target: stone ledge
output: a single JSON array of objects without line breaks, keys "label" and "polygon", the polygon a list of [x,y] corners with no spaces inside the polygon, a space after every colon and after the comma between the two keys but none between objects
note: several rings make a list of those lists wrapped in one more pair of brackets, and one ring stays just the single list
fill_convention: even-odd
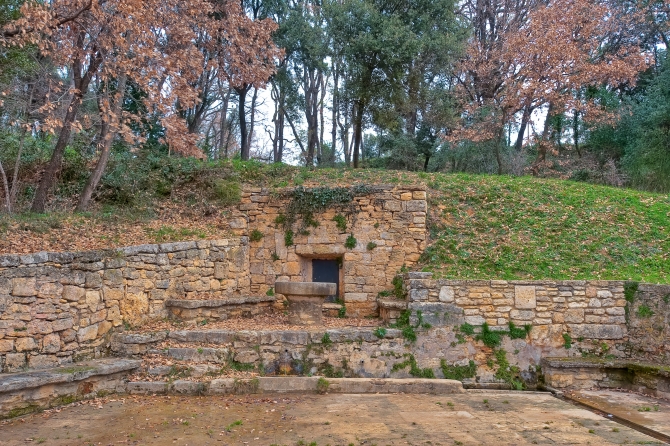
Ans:
[{"label": "stone ledge", "polygon": [[233,297],[226,299],[192,300],[194,299],[170,299],[165,301],[165,306],[188,309],[207,308],[223,307],[233,305],[251,304],[269,302],[275,302],[278,298],[275,296],[243,296],[241,297]]},{"label": "stone ledge", "polygon": [[597,358],[557,358],[549,357],[542,359],[542,366],[560,369],[585,368],[608,369],[626,369],[636,372],[640,372],[648,374],[670,377],[670,365],[657,364],[653,363],[627,360],[612,360]]},{"label": "stone ledge", "polygon": [[[224,394],[286,393],[316,393],[322,377],[259,377],[251,379],[222,378],[203,383],[186,380],[178,380],[171,383],[166,381],[160,382],[128,382],[126,388],[128,393],[135,394],[163,393],[201,395]],[[406,379],[376,378],[328,378],[326,392],[331,393],[355,393],[359,394],[382,393],[407,393],[440,395],[466,393],[460,381],[444,379],[420,379],[410,378]]]},{"label": "stone ledge", "polygon": [[403,300],[388,300],[378,299],[378,303],[379,307],[386,309],[406,310],[407,308],[407,302]]},{"label": "stone ledge", "polygon": [[116,373],[130,371],[139,368],[141,361],[137,360],[121,359],[104,359],[99,360],[77,363],[67,367],[61,367],[50,369],[17,373],[5,374],[0,375],[0,393],[4,393],[18,390],[31,389],[47,385],[67,383],[83,380],[94,376],[115,374]]}]

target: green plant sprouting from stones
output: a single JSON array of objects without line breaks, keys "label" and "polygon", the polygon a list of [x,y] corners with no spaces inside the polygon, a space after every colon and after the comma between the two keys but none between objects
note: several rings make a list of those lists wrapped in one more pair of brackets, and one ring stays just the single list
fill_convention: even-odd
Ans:
[{"label": "green plant sprouting from stones", "polygon": [[378,327],[373,332],[376,337],[380,339],[384,338],[386,336],[387,330],[383,327]]},{"label": "green plant sprouting from stones", "polygon": [[261,240],[264,236],[264,235],[261,231],[257,229],[253,229],[250,233],[249,237],[250,241],[255,242],[257,242]]},{"label": "green plant sprouting from stones", "polygon": [[564,348],[566,349],[570,349],[572,346],[572,339],[570,334],[568,333],[563,333],[562,338],[563,336],[564,342]]},{"label": "green plant sprouting from stones", "polygon": [[649,318],[654,315],[654,312],[649,306],[645,305],[640,305],[637,312],[638,317],[643,318]]},{"label": "green plant sprouting from stones", "polygon": [[399,363],[394,364],[391,370],[392,372],[396,372],[403,369],[407,368],[409,365],[410,369],[409,372],[411,376],[421,378],[435,378],[434,371],[430,368],[419,368],[416,361],[414,355],[410,354],[405,354],[402,356],[408,358],[404,361]]},{"label": "green plant sprouting from stones", "polygon": [[499,349],[494,351],[494,354],[496,361],[498,367],[494,375],[494,377],[509,384],[514,390],[523,390],[523,383],[520,379],[520,370],[518,366],[511,365],[507,359],[505,349]]},{"label": "green plant sprouting from stones", "polygon": [[346,218],[343,214],[339,213],[334,216],[332,220],[336,222],[336,226],[342,233],[346,232],[347,226],[347,222]]},{"label": "green plant sprouting from stones", "polygon": [[317,381],[316,388],[317,393],[322,394],[328,393],[327,392],[329,388],[330,384],[328,380],[323,377],[319,377]]},{"label": "green plant sprouting from stones", "polygon": [[457,365],[448,365],[444,359],[440,359],[440,367],[443,373],[445,379],[452,379],[456,380],[461,381],[466,378],[471,378],[475,377],[476,373],[477,367],[474,361],[470,360],[468,364],[463,366]]}]

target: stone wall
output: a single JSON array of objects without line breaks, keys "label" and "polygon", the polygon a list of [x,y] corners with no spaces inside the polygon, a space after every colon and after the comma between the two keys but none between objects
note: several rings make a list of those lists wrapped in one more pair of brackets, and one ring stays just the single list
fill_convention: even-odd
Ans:
[{"label": "stone wall", "polygon": [[[339,230],[333,217],[342,211],[330,209],[314,217],[320,226],[309,228],[309,235],[300,234],[298,228],[294,229],[294,245],[286,247],[283,228],[274,222],[286,209],[288,199],[266,189],[249,189],[244,192],[240,209],[245,214],[243,218],[237,217],[233,222],[240,232],[249,235],[255,229],[263,234],[263,239],[249,243],[251,292],[262,295],[278,281],[311,281],[311,259],[342,259],[340,297],[344,300],[348,314],[363,315],[375,313],[377,308],[376,298],[379,292],[390,288],[392,279],[404,265],[409,267],[418,260],[426,245],[426,219],[427,205],[425,188],[421,186],[375,186],[372,193],[355,197],[349,208],[346,231]],[[356,238],[356,246],[352,249],[345,248],[345,241],[350,234]]]},{"label": "stone wall", "polygon": [[[510,363],[525,371],[540,365],[542,357],[587,357],[613,359],[622,358],[667,363],[670,346],[670,329],[668,325],[670,314],[670,285],[633,284],[637,290],[625,298],[626,281],[549,281],[455,280],[435,280],[430,273],[410,273],[405,275],[405,290],[407,294],[407,308],[412,311],[411,322],[417,324],[420,310],[422,320],[436,327],[443,327],[454,334],[445,334],[449,341],[458,335],[462,324],[466,323],[475,327],[475,336],[462,337],[443,351],[444,358],[453,363],[462,364],[471,358],[481,366],[491,358],[492,350],[476,340],[476,334],[481,332],[481,326],[486,322],[491,330],[508,331],[510,321],[517,327],[530,326],[530,334],[524,339],[511,339],[508,335],[503,336],[500,348],[506,350]],[[643,305],[650,310],[640,311]]]},{"label": "stone wall", "polygon": [[167,316],[164,301],[169,298],[181,298],[209,293],[213,298],[223,298],[248,291],[249,287],[247,238],[243,237],[232,239],[135,246],[114,250],[77,253],[45,253],[0,256],[0,371],[8,372],[28,367],[39,368],[69,362],[75,359],[102,355],[108,347],[107,333],[113,328],[124,324],[135,324],[147,318],[163,317]]}]

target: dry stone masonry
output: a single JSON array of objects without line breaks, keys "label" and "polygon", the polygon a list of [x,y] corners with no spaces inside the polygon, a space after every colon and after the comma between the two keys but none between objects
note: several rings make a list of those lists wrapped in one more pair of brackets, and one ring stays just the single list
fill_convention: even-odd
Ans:
[{"label": "dry stone masonry", "polygon": [[46,253],[0,256],[0,370],[6,372],[16,371],[26,367],[43,368],[73,361],[79,358],[104,356],[108,347],[108,332],[125,324],[134,325],[148,318],[161,318],[167,316],[165,300],[208,294],[212,298],[234,296],[249,287],[247,238],[240,237],[228,240],[184,242],[136,246],[116,250],[75,253]]}]

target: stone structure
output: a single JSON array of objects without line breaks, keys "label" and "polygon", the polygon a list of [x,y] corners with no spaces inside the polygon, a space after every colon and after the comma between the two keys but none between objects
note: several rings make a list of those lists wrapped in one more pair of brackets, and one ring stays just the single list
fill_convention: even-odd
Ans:
[{"label": "stone structure", "polygon": [[[251,292],[255,294],[263,294],[278,281],[312,282],[312,259],[336,259],[341,263],[339,288],[341,297],[347,308],[347,314],[363,316],[377,313],[377,296],[379,292],[389,289],[393,278],[403,266],[411,266],[418,260],[426,245],[426,221],[427,205],[425,188],[420,186],[375,186],[373,192],[366,195],[354,197],[345,232],[340,230],[333,218],[340,212],[334,208],[314,216],[319,226],[315,228],[309,227],[309,235],[300,234],[296,227],[293,246],[286,246],[284,229],[276,223],[276,218],[286,210],[288,199],[265,189],[250,189],[244,192],[240,209],[244,214],[232,220],[240,234],[248,235],[255,230],[262,234],[262,239],[249,243],[249,260]],[[350,249],[345,247],[345,242],[351,234],[356,240],[356,246]]]},{"label": "stone structure", "polygon": [[[420,309],[424,320],[435,326],[457,325],[465,322],[474,326],[488,325],[492,330],[507,330],[510,321],[519,327],[529,324],[532,328],[531,337],[539,341],[543,348],[554,348],[571,344],[575,347],[569,354],[599,354],[666,362],[670,357],[670,328],[667,321],[670,316],[670,286],[631,283],[632,293],[627,302],[624,292],[626,281],[550,281],[454,280],[433,280],[431,273],[407,273],[404,280],[408,308],[415,314]],[[640,310],[644,305],[651,313]],[[567,356],[561,353],[552,356]],[[548,350],[540,355],[547,356]]]},{"label": "stone structure", "polygon": [[289,323],[297,325],[322,325],[322,308],[326,297],[335,294],[336,290],[336,283],[308,282],[276,282],[275,287],[277,292],[284,295],[288,303],[288,309]]},{"label": "stone structure", "polygon": [[116,250],[75,253],[44,253],[0,256],[0,372],[16,371],[25,367],[42,368],[69,362],[80,357],[97,357],[105,354],[108,347],[107,334],[113,327],[136,324],[147,318],[167,317],[166,299],[202,296],[205,292],[213,298],[235,296],[249,289],[247,238],[241,237],[228,240],[184,242],[136,246]]}]

